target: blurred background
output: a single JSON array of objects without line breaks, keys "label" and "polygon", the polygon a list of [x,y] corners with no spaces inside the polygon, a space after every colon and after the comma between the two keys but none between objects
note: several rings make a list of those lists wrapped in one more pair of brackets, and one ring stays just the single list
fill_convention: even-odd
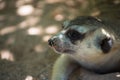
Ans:
[{"label": "blurred background", "polygon": [[47,41],[50,37],[58,32],[61,28],[62,23],[66,20],[69,20],[74,18],[78,16],[94,16],[99,18],[108,20],[120,23],[120,0],[0,0],[0,80],[50,80],[51,73],[53,64],[58,56],[48,45]]}]

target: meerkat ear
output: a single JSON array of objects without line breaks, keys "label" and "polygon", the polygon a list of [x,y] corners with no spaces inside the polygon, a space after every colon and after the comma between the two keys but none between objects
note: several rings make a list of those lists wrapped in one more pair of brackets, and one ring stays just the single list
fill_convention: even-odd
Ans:
[{"label": "meerkat ear", "polygon": [[101,48],[104,53],[108,53],[110,50],[113,44],[113,42],[112,38],[107,38],[107,37],[103,39],[100,43]]}]

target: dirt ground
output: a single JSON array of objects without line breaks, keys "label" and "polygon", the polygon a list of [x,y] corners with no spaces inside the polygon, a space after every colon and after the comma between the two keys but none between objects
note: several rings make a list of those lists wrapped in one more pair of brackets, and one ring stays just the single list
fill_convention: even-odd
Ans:
[{"label": "dirt ground", "polygon": [[[48,45],[47,40],[61,29],[61,25],[63,21],[70,19],[72,19],[77,16],[86,16],[88,15],[97,17],[108,20],[118,22],[119,24],[120,20],[120,14],[119,16],[120,10],[120,0],[67,0],[69,1],[61,0],[0,0],[0,80],[50,80],[51,75],[52,67],[55,61],[59,55],[55,53],[54,52]],[[78,75],[79,71],[75,72],[71,78],[70,80],[120,80],[120,74],[118,73],[114,73],[103,75],[99,75],[82,70],[84,72],[80,75]],[[74,76],[76,73],[77,77]],[[84,73],[88,73],[87,75]],[[119,25],[118,28],[119,30]]]}]

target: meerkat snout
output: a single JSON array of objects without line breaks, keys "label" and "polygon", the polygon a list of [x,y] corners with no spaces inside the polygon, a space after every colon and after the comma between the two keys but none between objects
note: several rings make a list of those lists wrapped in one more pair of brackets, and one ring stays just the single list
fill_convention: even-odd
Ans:
[{"label": "meerkat snout", "polygon": [[52,46],[50,47],[55,46],[55,42],[57,41],[57,38],[50,38],[48,41],[49,46]]}]

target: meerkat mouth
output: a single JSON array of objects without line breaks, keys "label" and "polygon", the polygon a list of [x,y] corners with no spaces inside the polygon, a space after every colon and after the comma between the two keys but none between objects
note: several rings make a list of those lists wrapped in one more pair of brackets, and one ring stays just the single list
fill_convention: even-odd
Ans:
[{"label": "meerkat mouth", "polygon": [[68,49],[56,46],[52,46],[52,47],[54,50],[55,51],[58,53],[69,53],[67,54],[75,53],[75,51]]}]

